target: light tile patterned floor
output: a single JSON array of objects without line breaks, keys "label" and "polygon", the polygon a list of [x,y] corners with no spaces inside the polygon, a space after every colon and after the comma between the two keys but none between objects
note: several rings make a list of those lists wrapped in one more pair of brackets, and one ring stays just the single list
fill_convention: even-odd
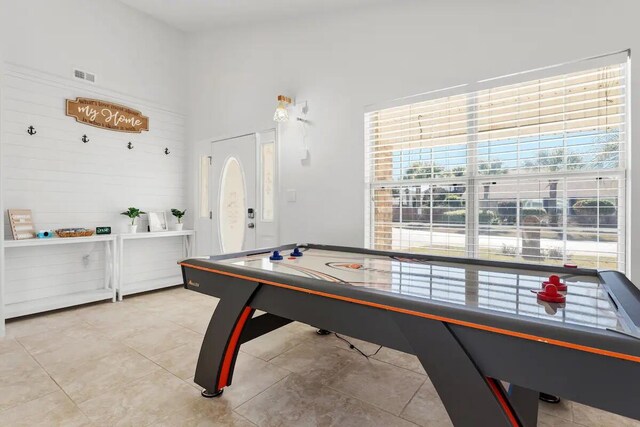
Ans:
[{"label": "light tile patterned floor", "polygon": [[[0,426],[254,426],[451,426],[450,422],[433,386],[415,357],[384,348],[369,361],[333,336],[317,336],[310,326],[294,323],[244,345],[238,359],[233,384],[219,399],[203,399],[192,380],[202,336],[217,300],[180,288],[166,290],[127,298],[121,303],[103,303],[12,321],[7,324],[7,337],[0,340]],[[579,426],[640,426],[638,422],[564,400],[560,405],[541,405],[539,425],[560,427]],[[357,340],[352,340],[364,352],[374,352],[378,346]]]}]

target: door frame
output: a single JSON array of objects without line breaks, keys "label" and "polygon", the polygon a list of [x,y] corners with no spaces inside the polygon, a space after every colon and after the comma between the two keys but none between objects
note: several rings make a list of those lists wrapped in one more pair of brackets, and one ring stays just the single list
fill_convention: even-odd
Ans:
[{"label": "door frame", "polygon": [[[276,128],[272,128],[267,130],[256,132],[256,181],[257,203],[256,222],[259,231],[256,234],[256,247],[272,247],[280,244],[279,213],[280,175],[279,150],[278,133]],[[269,221],[262,220],[262,215],[264,204],[263,196],[262,179],[263,175],[262,150],[263,145],[272,141],[274,145],[273,154],[273,219]],[[271,235],[270,239],[266,238]]]},{"label": "door frame", "polygon": [[[210,145],[210,153],[211,159],[209,173],[209,192],[211,225],[210,234],[212,249],[217,253],[223,253],[225,249],[223,245],[223,234],[221,202],[227,176],[225,172],[231,159],[235,159],[239,167],[243,187],[242,230],[242,243],[239,249],[232,250],[230,252],[256,249],[259,226],[255,220],[248,218],[248,208],[254,209],[254,218],[258,207],[258,196],[257,192],[259,179],[256,150],[257,144],[257,134],[251,133],[230,138],[213,141]],[[246,230],[250,223],[254,224],[251,230]]]},{"label": "door frame", "polygon": [[256,187],[256,246],[260,248],[260,233],[264,228],[265,223],[261,219],[263,203],[262,196],[262,168],[261,149],[263,143],[272,141],[274,145],[274,197],[272,229],[274,241],[276,245],[280,243],[280,226],[279,222],[280,200],[280,148],[278,131],[275,127],[269,129],[230,136],[203,140],[198,143],[196,157],[198,167],[196,167],[197,178],[194,190],[197,194],[194,212],[200,213],[203,201],[201,191],[202,170],[200,166],[202,157],[208,157],[210,161],[207,173],[208,187],[206,202],[209,208],[209,218],[198,217],[194,222],[198,237],[196,241],[199,255],[214,255],[214,248],[219,249],[213,240],[214,214],[214,205],[217,206],[217,201],[213,200],[213,169],[211,165],[213,144],[243,137],[255,135]]}]

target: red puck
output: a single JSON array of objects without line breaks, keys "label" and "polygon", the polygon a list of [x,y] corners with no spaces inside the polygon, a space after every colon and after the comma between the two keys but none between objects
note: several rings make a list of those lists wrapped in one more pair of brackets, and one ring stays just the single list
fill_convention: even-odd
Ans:
[{"label": "red puck", "polygon": [[566,301],[566,297],[559,293],[555,285],[550,283],[545,286],[544,290],[538,291],[537,294],[537,298],[542,301],[546,302],[555,303],[563,303]]},{"label": "red puck", "polygon": [[567,287],[566,283],[561,282],[559,276],[555,275],[551,275],[548,281],[546,281],[542,282],[542,287],[544,287],[549,284],[553,284],[559,292],[560,291],[566,291]]},{"label": "red puck", "polygon": [[565,263],[564,266],[566,268],[578,268],[578,265],[577,264],[569,263]]}]

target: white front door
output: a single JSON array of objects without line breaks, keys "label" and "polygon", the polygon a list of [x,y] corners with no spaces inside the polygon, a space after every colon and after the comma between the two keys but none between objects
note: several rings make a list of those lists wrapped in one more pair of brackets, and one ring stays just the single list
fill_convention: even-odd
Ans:
[{"label": "white front door", "polygon": [[212,143],[211,156],[212,183],[211,187],[213,204],[212,215],[213,248],[215,253],[227,253],[255,249],[257,225],[256,216],[256,135],[252,134],[218,141]]}]

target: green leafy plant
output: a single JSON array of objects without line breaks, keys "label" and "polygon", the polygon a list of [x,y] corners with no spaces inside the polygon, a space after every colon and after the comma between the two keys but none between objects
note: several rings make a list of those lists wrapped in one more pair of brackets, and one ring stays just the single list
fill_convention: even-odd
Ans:
[{"label": "green leafy plant", "polygon": [[128,216],[131,220],[131,225],[135,225],[135,219],[141,215],[146,213],[144,212],[139,209],[134,207],[130,207],[127,211],[121,213],[121,215],[123,215]]},{"label": "green leafy plant", "polygon": [[[458,209],[460,210],[455,210],[444,212],[443,216],[447,224],[461,224],[465,223],[466,217],[466,209]],[[488,224],[495,225],[499,224],[499,220],[496,213],[490,210],[480,210],[478,214],[478,219],[481,224]]]},{"label": "green leafy plant", "polygon": [[608,215],[612,215],[616,213],[616,206],[612,201],[604,199],[605,200],[591,199],[580,199],[574,203],[572,207],[575,213],[575,214],[583,216],[595,216],[599,214],[603,216]]},{"label": "green leafy plant", "polygon": [[463,208],[458,210],[453,210],[444,212],[443,215],[445,222],[449,224],[461,224],[465,223],[466,216],[466,212]]},{"label": "green leafy plant", "polygon": [[522,207],[520,211],[522,219],[523,218],[530,216],[535,216],[541,218],[541,219],[547,216],[547,212],[546,209],[538,207]]},{"label": "green leafy plant", "polygon": [[506,245],[504,242],[502,245],[501,252],[502,254],[512,256],[517,256],[518,254],[518,249],[516,246]]},{"label": "green leafy plant", "polygon": [[464,201],[460,195],[456,194],[447,194],[445,197],[445,204],[448,204],[448,207],[453,208],[460,207],[464,207]]},{"label": "green leafy plant", "polygon": [[498,225],[500,221],[499,220],[498,216],[495,211],[489,210],[480,210],[478,214],[478,219],[481,225],[482,224]]},{"label": "green leafy plant", "polygon": [[186,210],[181,211],[177,209],[173,208],[171,211],[172,215],[176,217],[179,224],[180,222],[181,224],[181,220],[184,215],[185,215],[186,211]]},{"label": "green leafy plant", "polygon": [[550,259],[562,260],[564,254],[562,249],[558,247],[552,247],[542,251],[545,256]]},{"label": "green leafy plant", "polygon": [[516,222],[517,210],[517,202],[514,200],[502,200],[497,202],[497,211],[501,221],[509,224],[513,224]]}]

